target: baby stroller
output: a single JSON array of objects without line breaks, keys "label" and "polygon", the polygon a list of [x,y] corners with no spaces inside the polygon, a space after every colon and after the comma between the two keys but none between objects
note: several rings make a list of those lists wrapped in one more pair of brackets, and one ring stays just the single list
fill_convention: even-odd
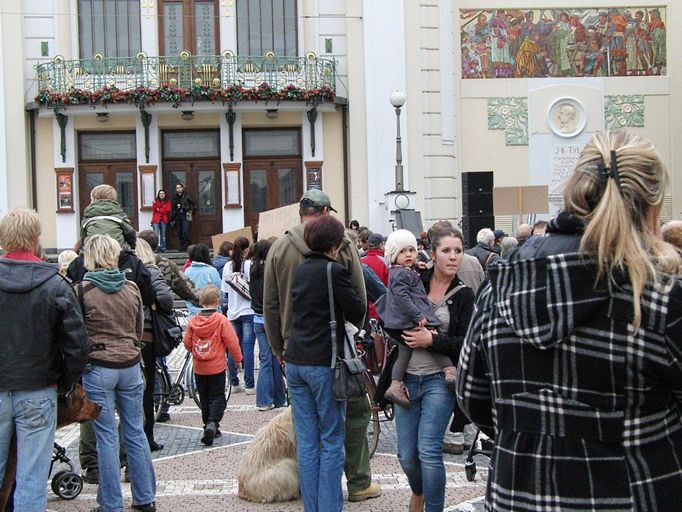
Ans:
[{"label": "baby stroller", "polygon": [[63,499],[68,500],[73,500],[80,494],[83,488],[83,481],[80,475],[74,471],[74,467],[70,459],[66,454],[66,449],[55,442],[53,450],[53,455],[50,468],[50,475],[56,463],[57,464],[63,464],[67,465],[69,469],[64,469],[55,473],[51,480],[51,488],[54,494]]},{"label": "baby stroller", "polygon": [[465,474],[468,481],[473,482],[477,471],[476,463],[473,458],[477,455],[482,455],[490,458],[492,454],[493,442],[492,440],[487,438],[480,440],[480,448],[478,447],[480,434],[480,430],[477,430],[470,449],[469,449],[465,463]]}]

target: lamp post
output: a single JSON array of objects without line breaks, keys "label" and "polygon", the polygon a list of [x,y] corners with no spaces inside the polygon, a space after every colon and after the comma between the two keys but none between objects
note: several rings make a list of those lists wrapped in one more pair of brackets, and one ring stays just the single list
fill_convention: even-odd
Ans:
[{"label": "lamp post", "polygon": [[397,132],[396,139],[396,154],[395,177],[395,191],[403,191],[403,174],[402,155],[400,129],[400,119],[401,107],[405,104],[406,100],[405,94],[398,90],[396,90],[390,97],[390,103],[395,108],[396,116],[396,128]]}]

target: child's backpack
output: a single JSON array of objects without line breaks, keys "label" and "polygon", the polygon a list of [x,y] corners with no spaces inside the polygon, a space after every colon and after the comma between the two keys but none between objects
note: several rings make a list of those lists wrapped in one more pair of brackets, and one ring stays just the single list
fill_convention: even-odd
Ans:
[{"label": "child's backpack", "polygon": [[192,354],[195,359],[199,361],[208,361],[216,358],[219,353],[224,353],[221,345],[219,341],[220,331],[220,326],[208,337],[199,337],[195,335],[192,347]]}]

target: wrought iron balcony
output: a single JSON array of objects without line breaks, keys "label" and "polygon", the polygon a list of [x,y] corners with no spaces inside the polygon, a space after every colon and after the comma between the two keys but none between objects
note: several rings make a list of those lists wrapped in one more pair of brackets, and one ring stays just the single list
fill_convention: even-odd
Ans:
[{"label": "wrought iron balcony", "polygon": [[97,55],[90,59],[66,60],[59,55],[51,61],[36,66],[40,92],[35,101],[50,106],[85,104],[133,103],[147,105],[159,102],[170,102],[176,107],[186,101],[207,101],[232,102],[243,100],[287,100],[312,102],[333,101],[335,97],[336,72],[334,59],[320,58],[311,52],[302,57],[282,57],[269,52],[262,56],[238,56],[226,50],[221,56],[194,56],[185,51],[176,57],[150,57],[141,51],[136,57],[122,58],[109,58]]}]

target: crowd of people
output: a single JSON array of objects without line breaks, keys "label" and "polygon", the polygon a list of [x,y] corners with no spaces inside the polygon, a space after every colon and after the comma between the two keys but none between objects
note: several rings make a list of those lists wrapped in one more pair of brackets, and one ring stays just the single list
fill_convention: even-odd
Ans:
[{"label": "crowd of people", "polygon": [[[154,352],[155,314],[172,314],[174,294],[187,301],[190,317],[183,344],[191,354],[200,398],[204,446],[212,446],[226,410],[225,379],[231,378],[233,391],[254,394],[259,412],[291,405],[304,510],[330,512],[344,510],[342,478],[345,472],[348,502],[363,501],[381,496],[381,485],[373,483],[366,436],[370,413],[368,399],[336,400],[333,395],[336,356],[343,353],[348,322],[358,331],[369,330],[368,318],[377,320],[395,347],[384,372],[383,399],[394,404],[398,459],[411,488],[410,512],[444,510],[446,482],[443,452],[459,453],[474,442],[478,430],[493,441],[486,499],[486,510],[675,510],[682,501],[682,411],[682,340],[678,324],[682,314],[682,220],[661,227],[659,219],[669,177],[653,145],[643,138],[624,131],[597,133],[584,149],[564,194],[565,208],[550,220],[518,225],[513,236],[492,227],[479,230],[475,246],[467,249],[461,231],[448,221],[438,221],[419,237],[402,228],[385,237],[352,221],[347,229],[334,216],[329,195],[310,189],[299,200],[301,223],[274,240],[224,242],[214,260],[205,244],[188,245],[184,271],[165,257],[165,227],[172,217],[187,220],[193,206],[180,185],[172,205],[160,190],[151,229],[135,234],[109,185],[94,187],[84,218],[80,248],[60,254],[57,267],[39,259],[41,225],[37,213],[19,208],[0,219],[0,303],[9,322],[3,335],[7,356],[0,363],[0,470],[4,470],[11,438],[16,435],[18,457],[14,508],[23,511],[44,511],[56,417],[57,393],[69,393],[78,379],[101,410],[98,418],[82,425],[79,450],[84,480],[97,484],[98,511],[124,510],[119,471],[125,466],[134,510],[156,511],[156,480],[150,452],[164,449],[154,438],[154,367],[166,363]],[[160,410],[156,420],[169,421],[168,410]],[[257,342],[260,366],[256,376],[254,356]],[[244,364],[243,386],[236,371]]]}]

